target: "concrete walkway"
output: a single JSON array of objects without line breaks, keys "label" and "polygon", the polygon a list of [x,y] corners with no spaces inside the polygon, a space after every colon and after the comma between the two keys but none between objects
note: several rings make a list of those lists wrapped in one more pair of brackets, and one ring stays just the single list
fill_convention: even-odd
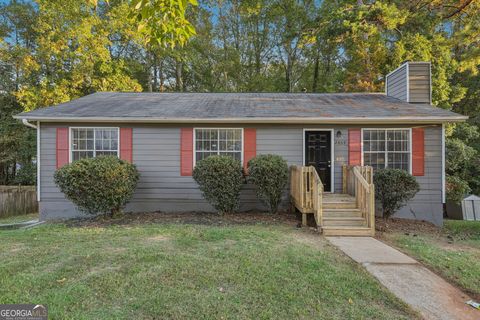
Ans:
[{"label": "concrete walkway", "polygon": [[480,319],[480,312],[464,303],[470,298],[440,277],[425,268],[415,260],[395,249],[371,237],[326,237],[330,242],[354,260],[362,265],[387,288],[399,298],[416,310],[426,319],[449,319],[476,320]]}]

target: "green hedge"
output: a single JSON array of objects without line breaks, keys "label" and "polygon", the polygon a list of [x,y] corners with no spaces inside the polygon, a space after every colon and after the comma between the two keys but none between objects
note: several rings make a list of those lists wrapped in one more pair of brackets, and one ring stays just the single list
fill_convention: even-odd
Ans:
[{"label": "green hedge", "polygon": [[374,175],[375,195],[376,199],[380,201],[382,208],[383,217],[388,218],[392,215],[399,209],[405,205],[409,200],[413,198],[420,188],[418,183],[414,177],[404,170],[398,169],[377,169]]},{"label": "green hedge", "polygon": [[236,160],[229,156],[211,156],[196,163],[193,173],[193,178],[199,185],[199,187],[205,199],[221,214],[234,212],[239,207],[239,197],[241,187],[244,181],[242,167],[240,161]]},{"label": "green hedge", "polygon": [[248,180],[256,186],[257,197],[267,205],[271,213],[277,213],[281,200],[282,194],[288,181],[288,164],[281,156],[269,154],[264,155],[260,155],[252,159],[248,163]]},{"label": "green hedge", "polygon": [[78,160],[64,166],[56,171],[54,175],[54,179],[56,184],[69,200],[73,202],[80,210],[92,214],[103,213],[113,215],[121,210],[131,198],[138,182],[139,176],[136,166],[125,161],[121,160],[114,156],[100,156],[102,157],[84,159]]}]

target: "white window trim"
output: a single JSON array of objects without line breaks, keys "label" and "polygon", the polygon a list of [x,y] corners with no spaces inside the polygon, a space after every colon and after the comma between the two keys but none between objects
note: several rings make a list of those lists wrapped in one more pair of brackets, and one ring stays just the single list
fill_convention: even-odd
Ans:
[{"label": "white window trim", "polygon": [[[197,166],[196,165],[196,151],[197,153],[196,146],[196,131],[199,130],[205,129],[212,130],[219,130],[223,129],[230,130],[241,130],[241,163],[243,167],[244,157],[244,145],[245,141],[244,136],[244,128],[238,128],[227,127],[229,128],[221,127],[194,127],[193,130],[193,167]],[[216,151],[220,152],[219,150]]]},{"label": "white window trim", "polygon": [[[103,127],[93,126],[89,126],[87,127],[69,127],[69,163],[71,163],[73,158],[73,151],[72,147],[73,139],[72,129],[94,129],[94,146],[95,144],[95,129],[116,129],[117,131],[118,142],[117,145],[117,157],[120,157],[120,144],[121,146],[120,128],[118,127]],[[77,151],[82,151],[80,150],[74,150]]]},{"label": "white window trim", "polygon": [[[361,161],[362,167],[364,164],[364,143],[363,139],[364,135],[364,130],[383,130],[387,131],[400,130],[408,130],[409,134],[409,174],[412,174],[412,128],[361,128]],[[385,159],[387,165],[389,159]],[[385,149],[385,153],[388,153],[387,149],[386,151]]]},{"label": "white window trim", "polygon": [[331,173],[331,180],[330,187],[331,191],[327,192],[326,190],[325,193],[334,193],[335,191],[334,187],[335,187],[335,170],[334,146],[335,148],[334,141],[334,137],[335,129],[331,128],[303,128],[303,133],[302,142],[303,140],[302,148],[303,152],[302,153],[302,163],[304,167],[306,165],[305,150],[305,135],[306,131],[330,131],[331,133],[330,145],[331,149],[331,165],[330,169]]}]

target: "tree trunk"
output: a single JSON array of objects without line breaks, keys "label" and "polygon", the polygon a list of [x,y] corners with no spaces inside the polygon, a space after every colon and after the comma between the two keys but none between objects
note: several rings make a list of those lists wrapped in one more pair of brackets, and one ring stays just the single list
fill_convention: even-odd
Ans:
[{"label": "tree trunk", "polygon": [[176,91],[181,92],[183,91],[183,82],[182,73],[183,65],[181,61],[177,60],[175,66],[176,85]]},{"label": "tree trunk", "polygon": [[161,60],[159,66],[159,77],[160,85],[159,90],[160,92],[164,92],[165,91],[164,84],[165,80],[164,69],[164,62],[165,61]]},{"label": "tree trunk", "polygon": [[158,55],[154,54],[153,67],[153,90],[157,92],[159,91],[158,84],[158,61],[157,56]]},{"label": "tree trunk", "polygon": [[319,55],[317,52],[317,54],[314,61],[314,70],[312,86],[312,92],[317,92],[318,86],[319,68]]}]

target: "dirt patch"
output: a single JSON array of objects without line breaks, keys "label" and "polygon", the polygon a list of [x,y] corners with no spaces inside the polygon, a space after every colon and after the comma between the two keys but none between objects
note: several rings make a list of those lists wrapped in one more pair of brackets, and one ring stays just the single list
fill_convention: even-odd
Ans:
[{"label": "dirt patch", "polygon": [[13,253],[15,253],[21,251],[25,249],[25,245],[22,243],[18,243],[12,244],[12,247],[10,248],[10,252]]},{"label": "dirt patch", "polygon": [[166,241],[170,239],[169,237],[161,235],[156,235],[158,236],[150,237],[146,240],[151,241],[155,241],[153,242],[160,241]]},{"label": "dirt patch", "polygon": [[310,228],[306,230],[298,230],[298,232],[292,233],[292,239],[303,244],[319,249],[323,249],[325,246],[325,241],[323,241],[324,238],[319,235],[318,231],[312,228]]},{"label": "dirt patch", "polygon": [[151,223],[164,223],[210,225],[222,226],[223,225],[250,225],[262,223],[265,224],[286,224],[294,226],[298,223],[296,214],[291,214],[284,212],[276,214],[272,214],[261,212],[247,212],[224,215],[220,215],[215,213],[199,212],[177,213],[155,212],[149,213],[127,213],[111,218],[107,218],[103,216],[99,216],[90,218],[72,219],[65,222],[67,226],[74,227],[103,227],[115,225],[133,225]]},{"label": "dirt patch", "polygon": [[375,228],[376,226],[376,234],[378,238],[382,238],[385,233],[399,232],[404,234],[409,235],[415,236],[421,234],[428,234],[432,235],[439,236],[443,234],[442,229],[429,222],[425,221],[406,219],[402,219],[392,218],[388,220],[385,220],[381,218],[377,218]]}]

